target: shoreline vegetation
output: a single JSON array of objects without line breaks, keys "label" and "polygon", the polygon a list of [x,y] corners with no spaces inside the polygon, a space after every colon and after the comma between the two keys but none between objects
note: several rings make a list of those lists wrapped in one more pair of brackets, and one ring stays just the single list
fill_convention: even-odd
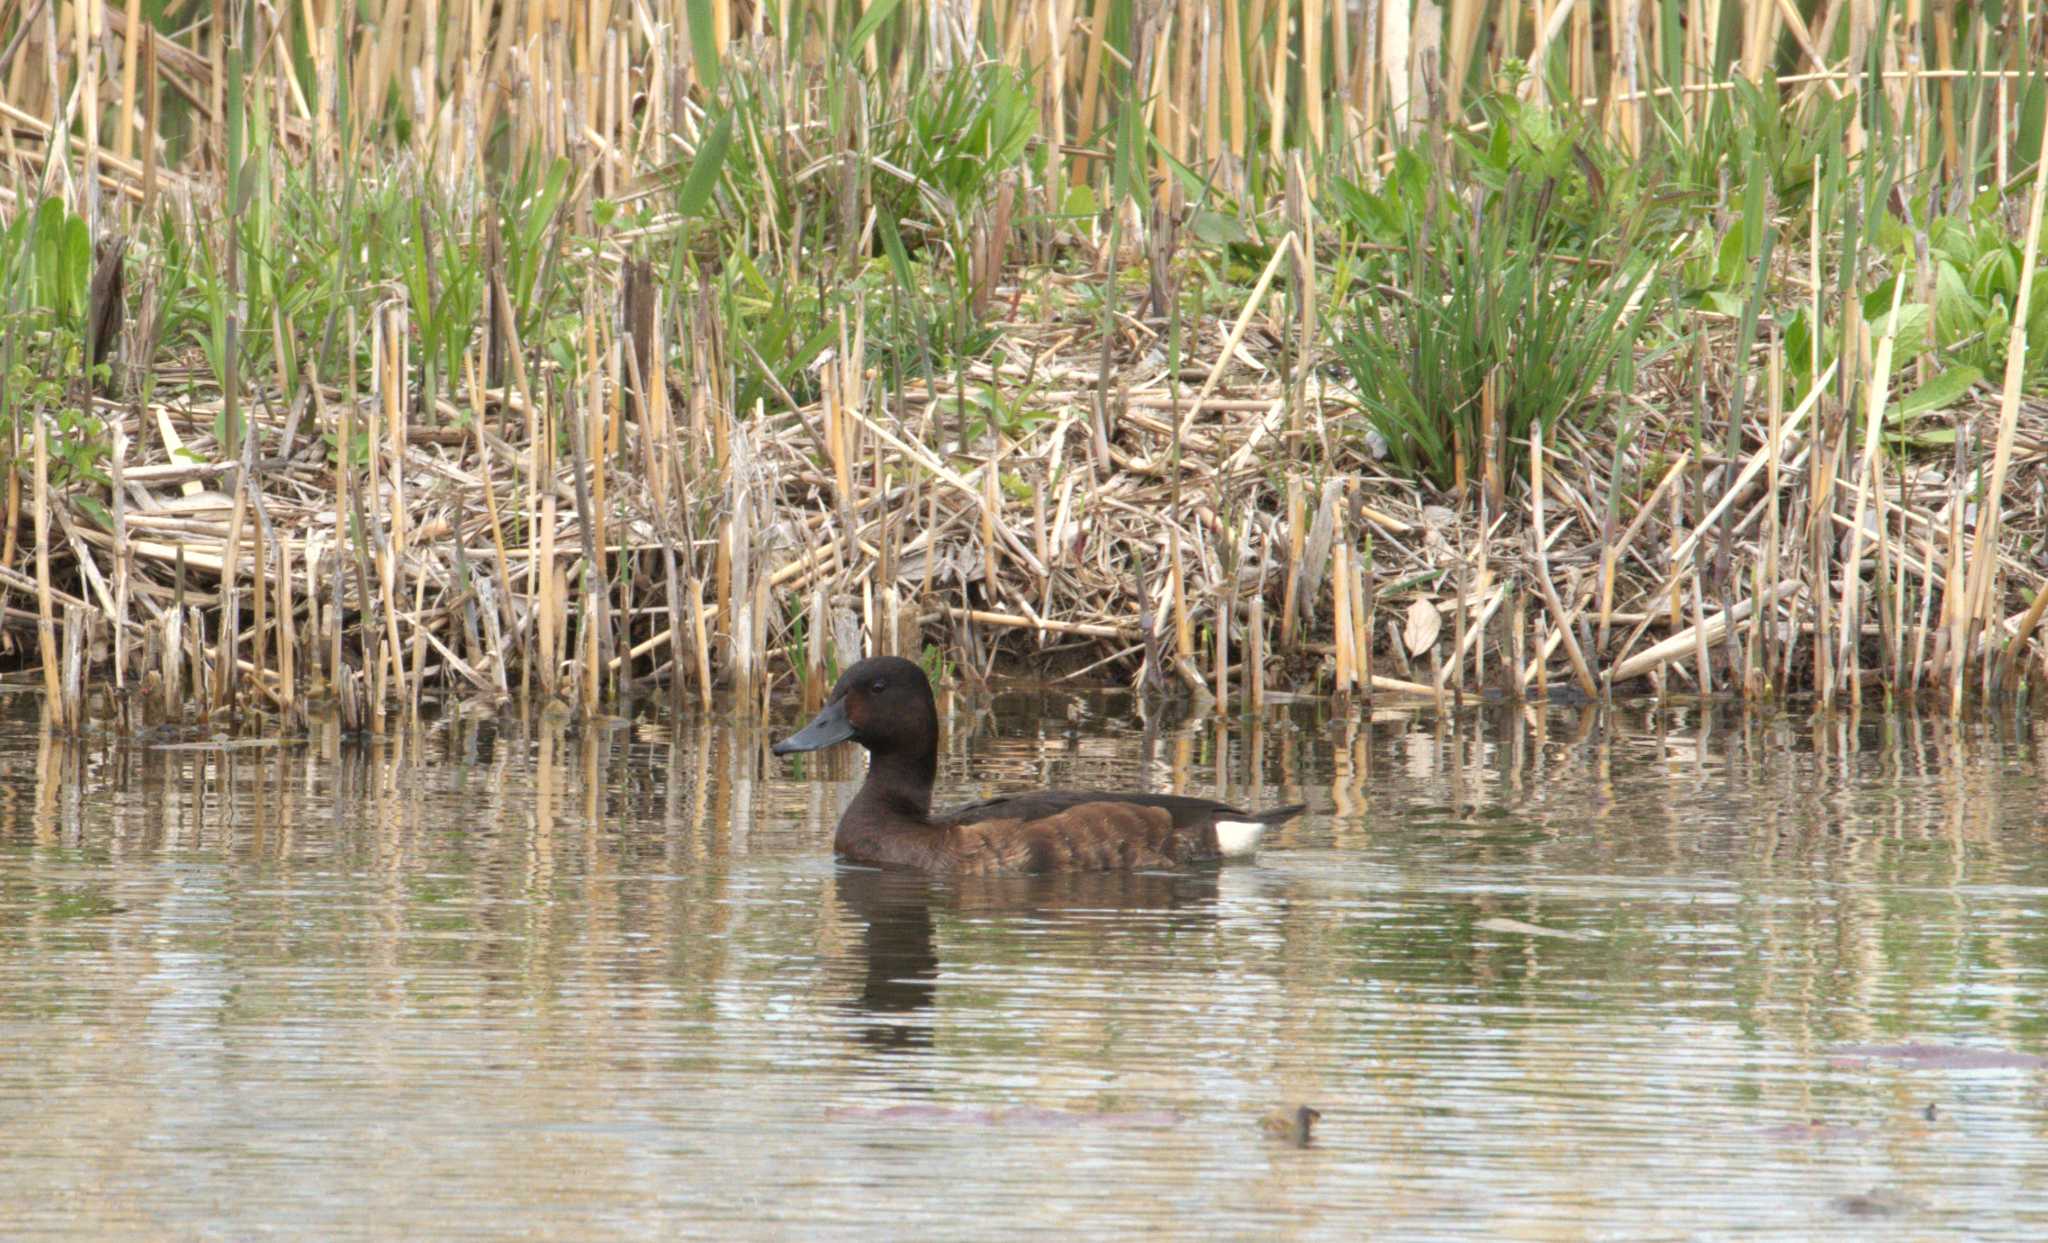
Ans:
[{"label": "shoreline vegetation", "polygon": [[1933,700],[1949,713],[2023,697],[2048,671],[2048,292],[2038,287],[2048,121],[2048,25],[2025,4],[1504,0],[819,0],[405,5],[331,0],[20,0],[0,5],[1,448],[8,465],[0,565],[0,666],[40,681],[58,730],[231,719],[288,729],[315,710],[374,731],[433,696],[601,709],[658,686],[682,702],[818,700],[860,654],[905,654],[969,684],[1006,670],[1119,682],[1237,709],[1273,693],[1526,698],[1645,693]]}]

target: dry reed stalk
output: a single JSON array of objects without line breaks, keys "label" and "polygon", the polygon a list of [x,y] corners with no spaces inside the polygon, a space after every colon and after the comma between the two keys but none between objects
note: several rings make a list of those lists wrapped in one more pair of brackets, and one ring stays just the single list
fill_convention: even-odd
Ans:
[{"label": "dry reed stalk", "polygon": [[1001,504],[997,485],[998,477],[995,455],[991,453],[985,461],[980,511],[982,565],[984,580],[984,594],[989,603],[997,603],[996,592],[1000,580],[995,528],[995,517]]},{"label": "dry reed stalk", "polygon": [[1933,575],[1939,568],[1932,531],[1922,535],[1921,548],[1922,558],[1930,572],[1928,580],[1922,583],[1919,614],[1915,624],[1913,654],[1909,664],[1906,686],[1909,691],[1917,693],[1924,684],[1929,667],[1928,650],[1932,618],[1931,609],[1938,585]]},{"label": "dry reed stalk", "polygon": [[[1483,580],[1475,584],[1469,534],[1461,529],[1459,544],[1450,568],[1450,575],[1456,594],[1453,612],[1453,645],[1450,659],[1433,670],[1433,681],[1440,692],[1448,685],[1453,693],[1453,703],[1462,709],[1465,689],[1463,665],[1477,627],[1471,624],[1472,607],[1470,601],[1476,590],[1482,597],[1489,583]],[[1478,541],[1483,549],[1488,522],[1485,501],[1481,499]],[[1431,645],[1432,660],[1436,659],[1436,649]]]},{"label": "dry reed stalk", "polygon": [[[240,464],[234,472],[231,515],[221,556],[221,578],[224,601],[218,628],[216,700],[211,705],[216,708],[231,706],[235,692],[235,668],[239,620],[238,589],[241,572],[241,548],[250,497],[255,485],[250,478],[257,435],[252,427],[243,429],[239,438]],[[236,443],[233,430],[234,411],[230,408],[226,413],[230,431],[229,444]],[[232,327],[228,352],[233,354]]]},{"label": "dry reed stalk", "polygon": [[1247,297],[1234,324],[1186,415],[1179,424],[1179,435],[1186,437],[1197,415],[1205,408],[1225,370],[1241,345],[1254,317],[1282,264],[1292,254],[1297,264],[1308,261],[1300,243],[1298,233],[1290,231],[1275,248],[1274,253]]},{"label": "dry reed stalk", "polygon": [[[1411,104],[1413,85],[1412,76],[1410,6],[1397,0],[1381,0],[1382,14],[1379,66],[1387,97],[1386,129],[1397,146],[1409,135],[1413,120]],[[1516,6],[1511,2],[1503,7],[1512,14]]]},{"label": "dry reed stalk", "polygon": [[1994,692],[2016,690],[2015,679],[2019,653],[2026,647],[2044,612],[2048,607],[2048,583],[2035,591],[2033,600],[2022,614],[2007,639],[1993,687]]},{"label": "dry reed stalk", "polygon": [[[1723,612],[1704,618],[1696,626],[1687,628],[1612,667],[1609,677],[1610,685],[1647,674],[1683,657],[1689,651],[1695,652],[1720,640],[1729,626],[1751,615],[1759,601],[1753,598],[1739,602]],[[1797,592],[1802,587],[1795,579],[1778,583],[1761,602],[1767,607]]]},{"label": "dry reed stalk", "polygon": [[[400,688],[405,721],[416,723],[419,718],[419,703],[420,689],[425,676],[424,661],[426,642],[431,636],[425,623],[425,592],[428,576],[423,573],[414,575],[413,582],[411,676]],[[436,646],[452,664],[456,664],[453,654],[436,639]],[[394,652],[394,665],[398,658]]]},{"label": "dry reed stalk", "polygon": [[[1691,631],[1694,642],[1696,685],[1700,694],[1710,697],[1714,692],[1710,647],[1720,638],[1710,639],[1706,631],[1702,575],[1696,573],[1690,577],[1689,583],[1691,596],[1693,625]],[[1732,632],[1732,623],[1722,633]]]},{"label": "dry reed stalk", "polygon": [[[1087,24],[1089,45],[1082,72],[1078,112],[1075,117],[1077,133],[1085,133],[1095,128],[1102,81],[1107,38],[1103,26],[1106,15],[1099,9],[1093,14],[1094,20]],[[1087,156],[1076,156],[1070,178],[1076,182],[1085,181],[1091,174]]]},{"label": "dry reed stalk", "polygon": [[1369,539],[1354,568],[1356,584],[1356,609],[1353,630],[1355,651],[1359,659],[1367,710],[1370,711],[1372,694],[1378,682],[1374,669],[1375,625],[1377,590],[1373,547]]},{"label": "dry reed stalk", "polygon": [[1956,106],[1953,76],[1955,69],[1954,56],[1955,0],[1936,0],[1937,15],[1931,24],[1935,35],[1935,74],[1939,75],[1938,91],[1941,102],[1938,109],[1942,138],[1942,170],[1945,177],[1953,181],[1959,174],[1961,163],[1955,119]]},{"label": "dry reed stalk", "polygon": [[[555,536],[558,516],[556,496],[551,488],[540,490],[535,500],[539,508],[532,525],[537,533],[538,549],[529,555],[529,581],[532,591],[529,607],[537,612],[537,660],[541,691],[546,696],[555,696],[560,667],[559,644],[563,620],[558,614]],[[536,439],[531,456],[537,459],[543,455],[542,442]]]},{"label": "dry reed stalk", "polygon": [[393,658],[387,639],[381,633],[376,639],[376,650],[371,662],[371,692],[369,700],[369,726],[373,736],[382,737],[386,731],[388,694],[387,689],[387,662]]},{"label": "dry reed stalk", "polygon": [[[1967,645],[1968,616],[1965,590],[1967,557],[1963,529],[1965,471],[1958,469],[1952,482],[1947,509],[1949,518],[1947,571],[1943,601],[1942,646],[1937,646],[1935,664],[1945,665],[1951,717],[1960,716]],[[1957,440],[1957,461],[1960,468],[1966,446],[1966,436],[1959,434]]]},{"label": "dry reed stalk", "polygon": [[59,727],[64,732],[74,735],[81,733],[84,725],[84,643],[88,626],[86,609],[75,605],[67,605],[64,614],[64,649],[61,706],[57,714]]},{"label": "dry reed stalk", "polygon": [[1191,668],[1196,655],[1192,629],[1191,612],[1188,603],[1180,531],[1176,525],[1169,528],[1168,551],[1170,596],[1177,662],[1185,668]]},{"label": "dry reed stalk", "polygon": [[[487,465],[478,472],[485,513],[488,521],[497,575],[495,594],[503,613],[501,624],[504,630],[517,629],[517,620],[513,609],[512,578],[492,472],[488,466],[489,456],[485,441],[485,412],[482,405],[480,366],[473,350],[465,354],[464,362],[469,383],[471,400],[470,425],[474,436],[477,458]],[[504,649],[495,643],[491,650],[501,686],[504,682]]]},{"label": "dry reed stalk", "polygon": [[1227,594],[1215,618],[1213,688],[1215,700],[1214,709],[1219,716],[1228,715],[1230,698],[1229,660],[1230,652],[1229,628],[1234,614],[1235,601]]},{"label": "dry reed stalk", "polygon": [[104,0],[77,0],[72,6],[74,21],[73,53],[77,72],[74,94],[80,98],[78,113],[82,126],[83,156],[81,162],[84,183],[81,214],[87,223],[89,236],[97,236],[99,224],[99,128],[101,116],[100,91],[101,58],[98,37]]},{"label": "dry reed stalk", "polygon": [[58,714],[56,723],[61,730],[68,724],[61,717],[61,689],[54,605],[52,600],[49,549],[49,473],[47,421],[38,414],[34,421],[34,465],[32,507],[36,553],[37,633],[46,699],[51,711]]},{"label": "dry reed stalk", "polygon": [[250,632],[251,660],[257,686],[262,687],[266,670],[270,603],[268,566],[270,546],[258,488],[252,486],[249,490],[252,500],[252,509],[256,518],[253,533],[256,546],[251,561],[253,588],[254,621]]},{"label": "dry reed stalk", "polygon": [[175,721],[180,719],[186,700],[182,668],[184,642],[183,635],[183,607],[174,604],[166,612],[162,621],[162,712],[167,720]]},{"label": "dry reed stalk", "polygon": [[1339,540],[1332,550],[1331,579],[1336,677],[1335,689],[1339,696],[1349,696],[1356,684],[1354,638],[1351,628],[1351,611],[1344,595],[1348,590],[1348,553],[1346,541]]},{"label": "dry reed stalk", "polygon": [[701,709],[709,713],[713,704],[713,689],[710,672],[709,655],[710,644],[705,618],[703,583],[701,579],[693,576],[689,582],[690,615],[693,639],[692,647]]},{"label": "dry reed stalk", "polygon": [[280,703],[288,722],[294,718],[299,696],[297,661],[298,657],[297,611],[293,597],[292,555],[290,538],[279,538],[276,542],[278,560],[277,575],[281,598],[278,611],[281,627],[279,650],[279,687]]},{"label": "dry reed stalk", "polygon": [[601,646],[608,631],[604,570],[599,555],[599,512],[593,475],[601,475],[602,453],[594,452],[590,444],[591,420],[601,415],[603,406],[586,401],[579,410],[570,411],[570,442],[581,558],[578,570],[578,620],[581,645],[576,662],[579,698],[586,719],[594,719],[604,670]]},{"label": "dry reed stalk", "polygon": [[754,530],[750,473],[753,465],[752,440],[745,432],[735,426],[730,434],[731,459],[728,486],[728,521],[726,527],[730,576],[721,605],[721,615],[731,618],[727,630],[728,675],[739,703],[750,704],[757,698],[758,668],[754,639],[756,624],[752,556]]},{"label": "dry reed stalk", "polygon": [[1280,646],[1282,651],[1291,651],[1295,647],[1297,628],[1297,601],[1302,590],[1301,571],[1305,537],[1305,511],[1302,482],[1298,476],[1289,474],[1286,493],[1287,570],[1283,594],[1280,627]]},{"label": "dry reed stalk", "polygon": [[114,601],[112,617],[114,675],[117,698],[125,710],[127,682],[130,640],[129,629],[132,554],[128,544],[127,504],[125,484],[125,470],[128,442],[125,426],[117,420],[110,428],[111,447],[109,477],[112,502]]},{"label": "dry reed stalk", "polygon": [[[1838,461],[1835,438],[1826,434],[1824,426],[1817,428],[1809,467],[1808,510],[1806,517],[1806,555],[1809,580],[1808,596],[1814,619],[1811,652],[1815,672],[1814,683],[1824,705],[1831,705],[1835,686],[1834,648],[1832,641],[1831,565],[1833,543],[1829,517],[1834,509],[1833,492]],[[1816,420],[1823,424],[1834,419]]]},{"label": "dry reed stalk", "polygon": [[[1449,686],[1461,694],[1467,679],[1463,670],[1469,661],[1474,667],[1469,681],[1475,691],[1483,687],[1484,675],[1481,657],[1488,628],[1509,594],[1508,584],[1493,585],[1491,571],[1481,570],[1470,585],[1461,582],[1458,603],[1455,609],[1453,650],[1440,675],[1439,689]],[[1480,601],[1475,611],[1468,602],[1474,598]],[[1440,679],[1457,679],[1455,685]]]},{"label": "dry reed stalk", "polygon": [[1125,641],[1139,641],[1145,637],[1142,627],[1102,623],[1068,622],[981,609],[971,609],[940,602],[935,606],[939,616],[966,621],[982,625],[1030,631],[1042,630],[1059,634]]},{"label": "dry reed stalk", "polygon": [[1249,600],[1244,661],[1242,671],[1243,684],[1242,699],[1247,709],[1254,714],[1259,713],[1265,705],[1265,664],[1264,602],[1263,593],[1255,591]]}]

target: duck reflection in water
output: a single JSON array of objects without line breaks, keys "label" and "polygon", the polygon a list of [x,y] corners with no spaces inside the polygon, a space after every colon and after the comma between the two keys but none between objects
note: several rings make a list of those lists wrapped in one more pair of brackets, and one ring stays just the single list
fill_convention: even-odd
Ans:
[{"label": "duck reflection in water", "polygon": [[[1214,921],[1219,879],[1218,871],[1059,873],[1023,876],[939,877],[907,872],[841,867],[835,877],[840,906],[862,926],[857,961],[844,964],[859,974],[859,991],[846,1005],[851,1012],[878,1020],[859,1028],[859,1041],[872,1047],[895,1050],[930,1048],[933,1036],[931,1010],[937,998],[940,964],[936,922],[939,917],[1008,925],[1042,934],[1052,925],[1073,920],[1074,935],[1099,938],[1113,931],[1119,941],[1159,939]],[[1138,920],[1118,920],[1126,912],[1158,912]],[[1079,927],[1078,916],[1089,916],[1091,930]]]}]

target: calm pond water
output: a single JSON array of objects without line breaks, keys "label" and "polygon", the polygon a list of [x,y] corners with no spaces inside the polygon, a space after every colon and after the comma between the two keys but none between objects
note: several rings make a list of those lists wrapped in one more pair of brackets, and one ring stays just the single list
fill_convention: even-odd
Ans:
[{"label": "calm pond water", "polygon": [[[2030,721],[1964,724],[1904,715],[1760,716],[1690,707],[1399,712],[1351,723],[1302,705],[1252,721],[1141,724],[1129,698],[1017,696],[947,704],[942,800],[1043,783],[1148,787],[1311,805],[1253,864],[1204,873],[933,885],[835,867],[830,830],[860,771],[850,754],[798,766],[767,756],[777,730],[654,712],[593,727],[456,718],[376,743],[325,733],[277,745],[50,744],[26,695],[0,701],[0,1229],[7,1238],[534,1238],[1179,1236],[1424,1239],[2042,1238],[2048,1231],[2048,756]],[[1262,1130],[1266,1114],[1304,1101],[1323,1113],[1309,1148]]]}]

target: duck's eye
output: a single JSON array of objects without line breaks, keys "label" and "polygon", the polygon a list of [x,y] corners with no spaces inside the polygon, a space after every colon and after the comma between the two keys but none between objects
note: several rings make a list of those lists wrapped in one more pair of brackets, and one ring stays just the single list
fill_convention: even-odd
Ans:
[{"label": "duck's eye", "polygon": [[887,683],[885,679],[877,678],[870,683],[868,689],[871,693],[878,694],[884,693],[887,689]]}]

